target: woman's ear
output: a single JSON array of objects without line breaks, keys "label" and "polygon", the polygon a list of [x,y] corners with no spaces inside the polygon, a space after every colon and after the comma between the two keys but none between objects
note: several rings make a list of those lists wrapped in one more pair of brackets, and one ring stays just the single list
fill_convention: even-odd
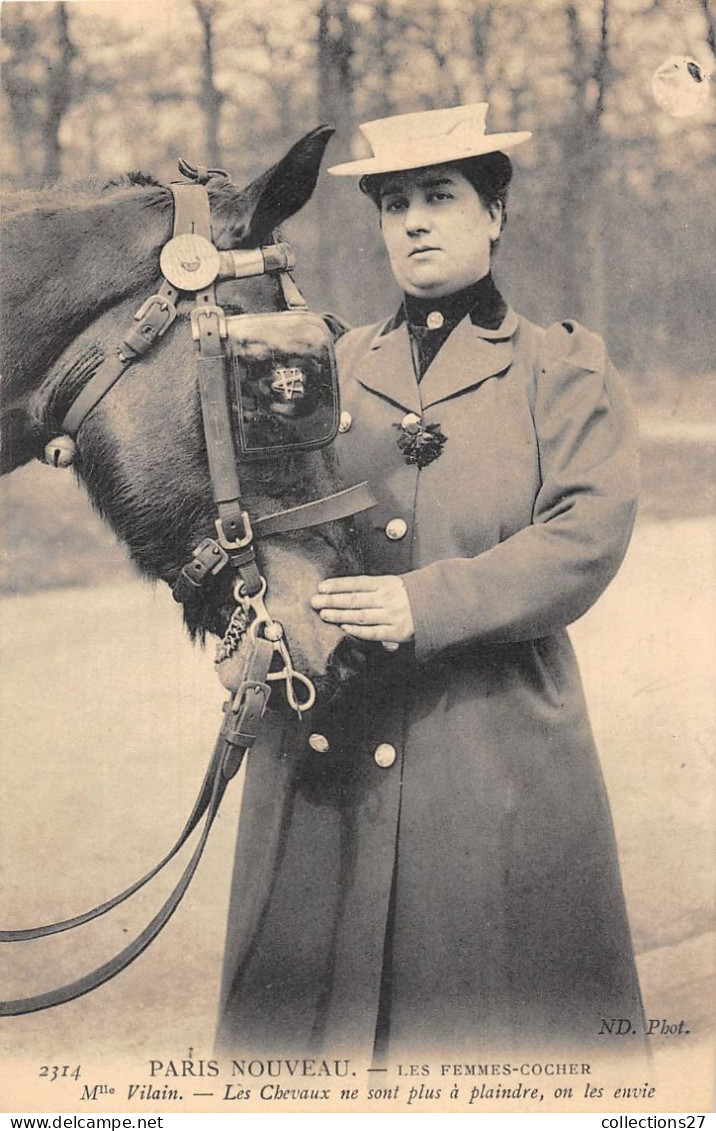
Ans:
[{"label": "woman's ear", "polygon": [[506,210],[502,202],[498,201],[492,201],[487,207],[490,217],[490,226],[489,231],[491,243],[497,242],[506,221]]}]

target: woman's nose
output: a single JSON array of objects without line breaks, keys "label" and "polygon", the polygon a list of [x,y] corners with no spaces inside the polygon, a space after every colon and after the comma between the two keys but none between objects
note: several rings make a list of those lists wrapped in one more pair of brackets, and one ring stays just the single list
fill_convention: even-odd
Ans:
[{"label": "woman's nose", "polygon": [[405,212],[404,217],[404,221],[406,230],[409,235],[417,234],[428,231],[430,226],[429,218],[429,214],[424,204],[416,201],[410,203]]}]

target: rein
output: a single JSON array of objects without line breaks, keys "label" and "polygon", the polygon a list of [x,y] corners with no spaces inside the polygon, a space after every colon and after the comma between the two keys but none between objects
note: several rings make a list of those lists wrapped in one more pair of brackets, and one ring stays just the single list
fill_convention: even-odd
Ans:
[{"label": "rein", "polygon": [[63,434],[46,446],[46,462],[67,467],[73,460],[81,424],[133,363],[146,354],[173,324],[180,292],[194,294],[195,304],[191,314],[192,338],[198,345],[197,364],[204,432],[216,512],[215,536],[204,537],[180,571],[172,592],[178,602],[194,601],[207,580],[228,567],[235,573],[233,592],[235,607],[219,649],[218,664],[236,657],[238,665],[227,685],[232,694],[224,705],[224,719],[198,796],[179,838],[162,860],[140,879],[109,900],[75,917],[33,928],[0,932],[0,942],[28,941],[74,929],[113,910],[159,874],[176,855],[203,820],[203,827],[192,855],[173,891],[153,919],[129,945],[100,967],[67,985],[38,995],[0,1003],[0,1016],[20,1015],[66,1003],[93,990],[121,972],[150,945],[175,912],[197,868],[227,786],[241,766],[246,751],[253,745],[268,705],[272,683],[282,681],[289,706],[300,716],[315,704],[316,690],[310,678],[294,669],[283,625],[272,617],[267,606],[267,585],[256,560],[255,538],[304,529],[351,516],[376,504],[368,483],[362,483],[317,500],[252,519],[243,504],[227,387],[225,344],[228,334],[226,315],[216,300],[216,280],[278,273],[287,312],[307,310],[307,305],[290,274],[296,258],[286,242],[248,250],[221,252],[212,244],[210,205],[205,183],[212,171],[180,164],[180,171],[191,180],[170,185],[174,200],[173,236],[160,252],[162,283],[142,304],[114,354],[106,358],[69,408],[62,423]]}]

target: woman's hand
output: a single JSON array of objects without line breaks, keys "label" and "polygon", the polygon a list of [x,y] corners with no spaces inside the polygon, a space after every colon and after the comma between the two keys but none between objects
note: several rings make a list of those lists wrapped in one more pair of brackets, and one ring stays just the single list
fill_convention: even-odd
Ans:
[{"label": "woman's hand", "polygon": [[358,639],[397,644],[411,640],[414,635],[414,624],[407,593],[402,579],[396,575],[377,576],[361,576],[326,579],[319,584],[318,593],[311,598],[311,604],[324,621],[339,625],[344,632]]}]

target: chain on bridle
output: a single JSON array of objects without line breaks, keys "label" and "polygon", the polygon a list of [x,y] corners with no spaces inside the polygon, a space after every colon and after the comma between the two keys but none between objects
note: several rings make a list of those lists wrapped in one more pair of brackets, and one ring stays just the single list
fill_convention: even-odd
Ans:
[{"label": "chain on bridle", "polygon": [[[255,742],[275,681],[283,682],[289,706],[300,716],[314,705],[316,693],[311,679],[294,668],[283,625],[272,617],[267,606],[267,583],[258,566],[255,540],[346,518],[376,504],[367,482],[280,512],[251,517],[243,504],[229,384],[226,345],[237,322],[239,339],[252,342],[253,360],[231,358],[241,429],[240,450],[246,456],[325,446],[334,439],[338,418],[337,388],[331,337],[322,319],[310,312],[290,273],[296,259],[288,243],[243,250],[219,251],[212,242],[210,204],[205,182],[222,170],[195,169],[181,160],[179,170],[189,180],[170,185],[174,200],[173,235],[159,255],[162,280],[157,290],[142,303],[121,343],[102,363],[71,405],[62,423],[63,433],[45,447],[46,462],[67,467],[74,458],[78,433],[85,419],[135,361],[146,355],[175,322],[180,294],[194,295],[191,323],[193,340],[197,343],[198,375],[203,424],[216,516],[214,533],[203,538],[179,572],[172,593],[182,604],[196,600],[209,580],[228,568],[234,573],[233,596],[236,604],[217,654],[218,668],[233,660],[231,679],[221,679],[232,692],[201,790],[180,837],[166,856],[145,876],[105,903],[69,920],[23,930],[0,931],[0,943],[36,939],[77,927],[109,912],[153,879],[173,859],[205,816],[200,838],[179,882],[156,916],[133,942],[103,966],[61,988],[31,997],[0,1003],[0,1016],[29,1013],[73,1000],[111,979],[147,948],[175,911],[198,865],[227,784],[238,771],[246,751]],[[218,280],[256,277],[270,272],[278,276],[286,309],[279,314],[227,316],[217,302],[216,284]],[[306,395],[302,351],[309,355],[304,367],[319,375],[324,400],[309,429],[296,439],[295,417]],[[288,420],[277,444],[272,408]],[[276,340],[280,364],[270,347]]]}]

